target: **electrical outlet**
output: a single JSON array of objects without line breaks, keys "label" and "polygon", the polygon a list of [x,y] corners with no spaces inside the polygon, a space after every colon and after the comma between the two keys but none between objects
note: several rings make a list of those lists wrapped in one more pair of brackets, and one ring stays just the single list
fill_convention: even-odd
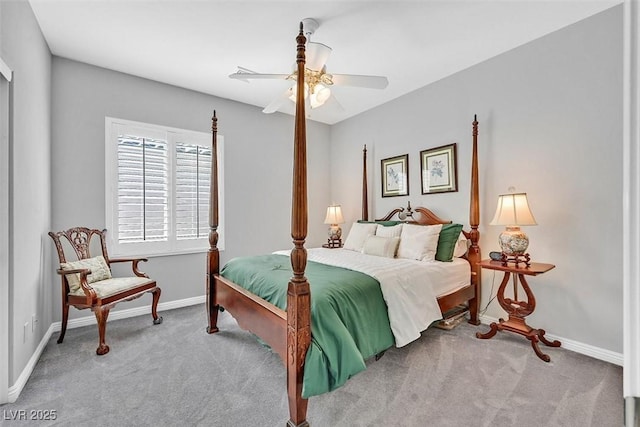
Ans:
[{"label": "electrical outlet", "polygon": [[36,314],[32,314],[31,324],[32,326],[31,330],[33,334],[34,331],[35,333],[36,325],[38,321]]}]

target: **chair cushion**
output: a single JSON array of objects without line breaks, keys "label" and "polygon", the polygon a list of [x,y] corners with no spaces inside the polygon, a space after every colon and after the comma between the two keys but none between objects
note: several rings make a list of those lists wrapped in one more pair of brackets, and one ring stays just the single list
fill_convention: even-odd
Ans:
[{"label": "chair cushion", "polygon": [[[122,292],[153,282],[151,279],[143,277],[126,277],[122,278],[111,278],[92,283],[91,286],[95,291],[99,298],[106,298],[118,293]],[[80,288],[75,291],[70,293],[70,295],[85,296],[84,291]]]},{"label": "chair cushion", "polygon": [[[87,276],[87,281],[89,284],[111,278],[112,277],[110,269],[104,257],[101,255],[96,257],[70,262],[60,264],[61,269],[65,270],[84,269],[90,269],[92,273]],[[71,294],[75,294],[78,290],[81,295],[85,295],[80,286],[80,273],[70,274],[66,276],[69,284]]]}]

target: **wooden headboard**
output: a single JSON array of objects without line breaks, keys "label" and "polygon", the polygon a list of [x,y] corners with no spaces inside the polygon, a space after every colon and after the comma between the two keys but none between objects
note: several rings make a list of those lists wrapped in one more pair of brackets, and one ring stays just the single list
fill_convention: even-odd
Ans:
[{"label": "wooden headboard", "polygon": [[388,221],[393,219],[394,215],[398,214],[398,219],[410,223],[424,225],[447,224],[453,223],[451,221],[442,219],[436,215],[430,210],[424,207],[420,207],[413,209],[409,202],[407,208],[400,207],[393,210],[382,218],[375,220],[378,221]]}]

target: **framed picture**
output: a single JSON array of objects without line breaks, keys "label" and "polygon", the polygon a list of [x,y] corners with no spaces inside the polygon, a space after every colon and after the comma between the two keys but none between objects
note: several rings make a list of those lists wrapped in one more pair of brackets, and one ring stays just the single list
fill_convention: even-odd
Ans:
[{"label": "framed picture", "polygon": [[408,167],[408,154],[398,156],[381,160],[382,197],[404,196],[409,194]]},{"label": "framed picture", "polygon": [[451,144],[431,149],[424,150],[420,152],[421,162],[422,194],[427,194],[447,192],[457,192],[457,171],[456,148],[456,143]]}]

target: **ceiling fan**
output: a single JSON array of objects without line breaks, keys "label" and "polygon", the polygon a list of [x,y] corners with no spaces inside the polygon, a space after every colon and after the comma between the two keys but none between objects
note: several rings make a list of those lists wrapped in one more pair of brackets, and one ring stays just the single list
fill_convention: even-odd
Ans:
[{"label": "ceiling fan", "polygon": [[[312,42],[310,37],[320,25],[315,19],[305,17],[302,21],[304,33],[307,39],[306,49],[305,80],[305,99],[308,99],[312,109],[322,106],[331,98],[335,101],[335,96],[331,94],[330,86],[336,85],[378,89],[383,89],[387,87],[388,81],[386,77],[380,76],[344,74],[329,74],[326,69],[326,63],[332,50],[329,46],[316,42]],[[273,113],[288,101],[295,102],[296,96],[296,90],[297,70],[288,74],[263,74],[238,66],[238,72],[229,75],[230,78],[248,82],[251,79],[282,79],[291,81],[292,85],[284,92],[263,109],[263,113]],[[336,101],[335,104],[341,105]]]}]

